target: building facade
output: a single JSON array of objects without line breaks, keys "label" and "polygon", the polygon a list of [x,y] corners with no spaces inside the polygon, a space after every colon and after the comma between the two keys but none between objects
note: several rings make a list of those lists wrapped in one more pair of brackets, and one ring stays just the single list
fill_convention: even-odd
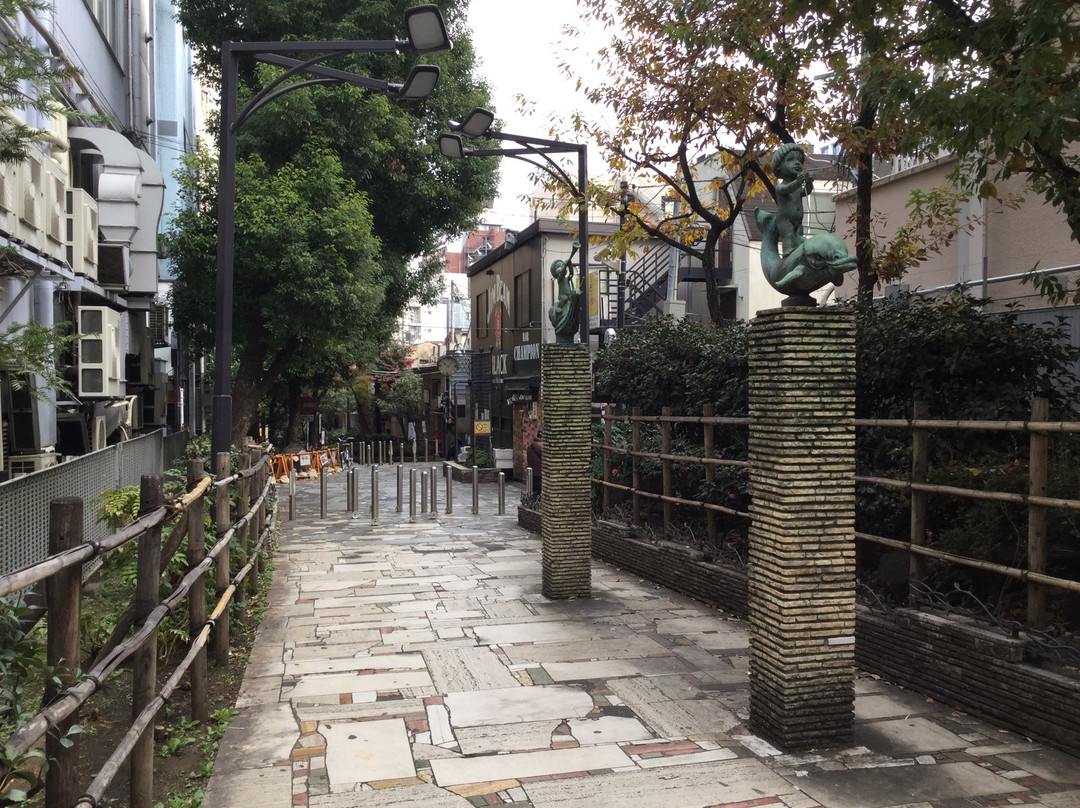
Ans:
[{"label": "building facade", "polygon": [[18,367],[0,369],[0,420],[3,424],[3,476],[27,473],[153,429],[187,427],[182,401],[192,401],[189,379],[177,373],[178,351],[169,329],[157,239],[168,192],[165,175],[194,144],[196,134],[196,99],[188,56],[170,5],[152,0],[57,0],[54,6],[3,19],[5,36],[20,32],[54,60],[75,67],[79,74],[56,92],[61,112],[45,118],[31,108],[3,110],[44,134],[23,162],[0,165],[0,246],[8,247],[10,259],[0,273],[0,329],[35,321],[48,327],[67,322],[79,334],[72,351],[59,360],[72,394],[43,389],[41,377],[25,378]]}]

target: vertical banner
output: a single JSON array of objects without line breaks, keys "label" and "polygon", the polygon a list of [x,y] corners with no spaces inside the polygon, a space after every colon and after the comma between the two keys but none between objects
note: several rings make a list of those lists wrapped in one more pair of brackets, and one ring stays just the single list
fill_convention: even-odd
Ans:
[{"label": "vertical banner", "polygon": [[601,324],[600,311],[599,274],[596,267],[590,267],[588,275],[588,306],[589,324],[590,330],[595,329],[599,329]]}]

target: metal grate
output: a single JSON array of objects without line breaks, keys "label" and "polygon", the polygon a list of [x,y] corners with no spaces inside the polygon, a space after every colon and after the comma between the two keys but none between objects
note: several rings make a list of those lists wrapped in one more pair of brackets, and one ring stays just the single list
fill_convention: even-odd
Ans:
[{"label": "metal grate", "polygon": [[84,501],[84,537],[88,540],[97,540],[108,534],[108,529],[96,520],[96,511],[92,503],[102,492],[121,485],[136,485],[143,474],[161,474],[162,436],[161,432],[148,435],[89,454],[36,473],[0,484],[0,574],[6,574],[46,559],[48,553],[49,503],[59,497],[77,497]]}]

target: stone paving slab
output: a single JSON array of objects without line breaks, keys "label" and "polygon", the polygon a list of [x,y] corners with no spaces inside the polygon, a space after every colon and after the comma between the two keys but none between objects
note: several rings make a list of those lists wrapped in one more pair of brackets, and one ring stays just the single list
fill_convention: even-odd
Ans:
[{"label": "stone paving slab", "polygon": [[855,747],[785,753],[749,730],[748,634],[745,622],[601,563],[592,565],[593,598],[551,602],[540,593],[540,541],[517,527],[515,513],[495,514],[495,486],[482,486],[480,515],[470,514],[468,487],[455,485],[455,514],[419,515],[416,524],[394,511],[393,478],[383,483],[380,526],[371,527],[362,493],[358,519],[344,512],[344,478],[331,480],[327,520],[319,519],[318,483],[298,482],[298,520],[282,525],[269,606],[241,690],[238,711],[222,741],[204,804],[209,808],[462,808],[500,805],[511,808],[981,808],[1018,804],[1060,808],[1080,808],[1080,762],[868,675],[856,679]]}]

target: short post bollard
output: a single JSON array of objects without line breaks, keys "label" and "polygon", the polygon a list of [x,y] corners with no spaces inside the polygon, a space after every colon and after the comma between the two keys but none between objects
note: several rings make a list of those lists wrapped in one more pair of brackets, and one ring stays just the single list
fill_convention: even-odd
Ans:
[{"label": "short post bollard", "polygon": [[452,469],[444,463],[444,471],[446,479],[446,508],[445,513],[448,515],[452,515],[453,511],[453,480]]},{"label": "short post bollard", "polygon": [[477,465],[472,465],[472,514],[478,514],[479,510],[479,470]]},{"label": "short post bollard", "polygon": [[345,475],[346,501],[346,510],[352,514],[355,510],[354,492],[353,489],[352,482],[354,474],[354,470],[350,468],[347,471]]},{"label": "short post bollard", "polygon": [[372,487],[372,519],[371,524],[376,527],[379,523],[379,510],[378,506],[379,486],[379,471],[377,467],[373,470]]},{"label": "short post bollard", "polygon": [[505,515],[506,510],[505,505],[505,472],[500,471],[498,475],[498,515]]},{"label": "short post bollard", "polygon": [[328,505],[327,501],[328,497],[328,477],[326,467],[320,467],[320,518],[327,519],[327,513]]},{"label": "short post bollard", "polygon": [[355,519],[359,517],[360,510],[359,506],[360,478],[361,476],[358,468],[352,470],[353,474],[351,482],[351,486],[353,506],[353,510],[351,518]]},{"label": "short post bollard", "polygon": [[429,473],[430,483],[430,518],[434,520],[438,518],[438,506],[437,502],[438,480],[438,467],[432,466]]},{"label": "short post bollard", "polygon": [[416,462],[417,456],[417,443],[415,437],[412,441],[412,452],[413,462]]},{"label": "short post bollard", "polygon": [[409,505],[410,523],[416,523],[416,469],[409,469]]},{"label": "short post bollard", "polygon": [[290,468],[289,473],[289,510],[288,515],[289,521],[293,521],[295,518],[296,507],[295,509],[296,497],[296,472],[294,468]]},{"label": "short post bollard", "polygon": [[396,513],[403,513],[403,465],[399,464],[397,467],[396,481],[397,485],[396,508]]},{"label": "short post bollard", "polygon": [[[371,468],[371,484],[372,490],[374,490],[375,480],[375,475],[377,474],[378,464],[373,464]],[[376,504],[373,497],[369,511],[372,519],[375,519],[375,510]]]},{"label": "short post bollard", "polygon": [[427,506],[428,472],[422,469],[420,476],[420,513],[422,514],[426,513],[428,509]]},{"label": "short post bollard", "polygon": [[527,467],[525,471],[525,492],[526,496],[532,496],[534,487],[533,478],[534,473],[532,467]]}]

